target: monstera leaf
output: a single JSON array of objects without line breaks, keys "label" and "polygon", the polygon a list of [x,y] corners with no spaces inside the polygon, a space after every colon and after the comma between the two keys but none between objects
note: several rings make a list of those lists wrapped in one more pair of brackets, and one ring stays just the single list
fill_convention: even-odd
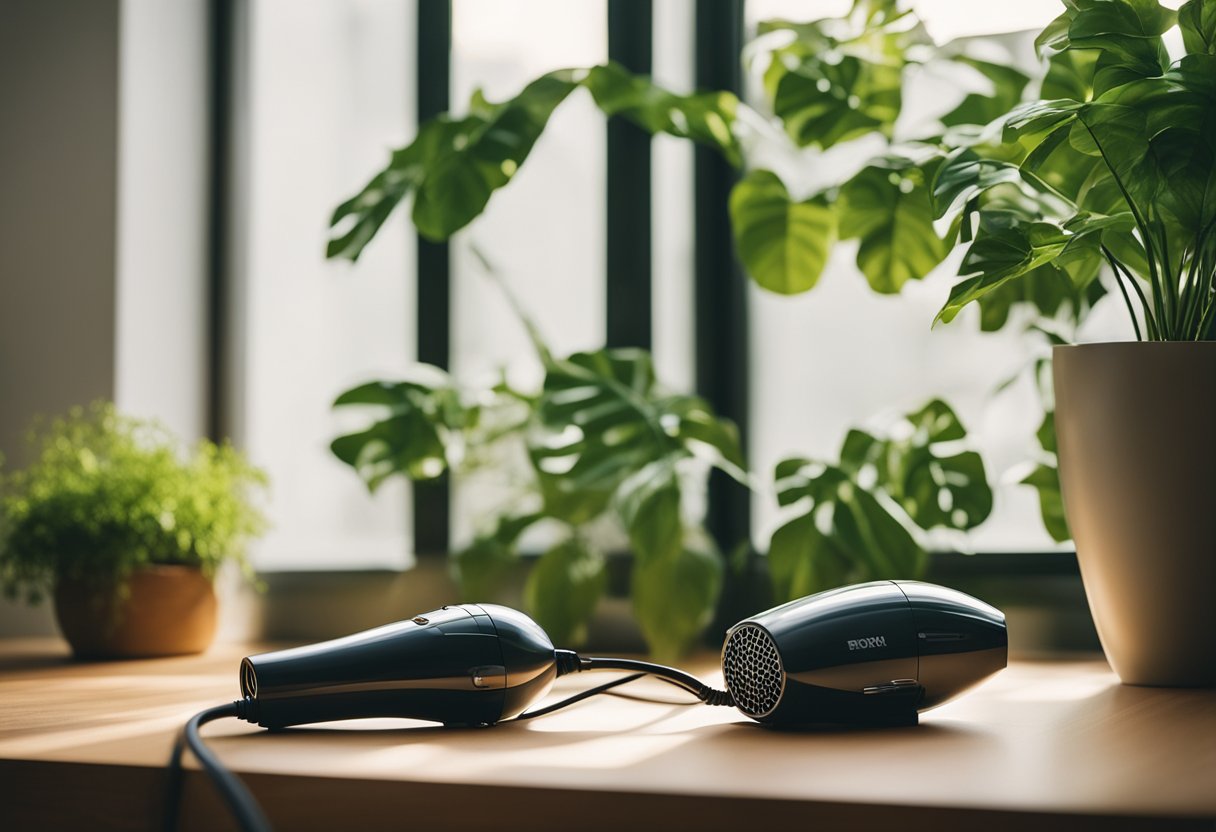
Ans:
[{"label": "monstera leaf", "polygon": [[835,239],[835,215],[822,196],[794,203],[781,180],[770,171],[758,170],[750,173],[733,188],[730,201],[731,220],[738,254],[750,276],[762,287],[779,294],[796,294],[810,290],[818,282]]},{"label": "monstera leaf", "polygon": [[984,521],[991,512],[993,498],[981,457],[974,451],[943,453],[941,447],[966,439],[966,430],[954,411],[943,401],[935,398],[919,410],[905,416],[901,425],[893,430],[894,437],[880,440],[860,430],[849,431],[841,452],[841,466],[855,479],[861,479],[867,466],[873,466],[876,486],[896,501],[918,528],[928,530],[940,527],[962,530],[972,529]]},{"label": "monstera leaf", "polygon": [[773,532],[769,548],[769,562],[777,599],[786,600],[844,583],[869,580],[919,577],[924,567],[925,553],[906,526],[893,515],[892,507],[858,484],[843,469],[803,459],[787,459],[778,464],[775,475],[779,505],[786,506],[802,503],[802,513]]},{"label": "monstera leaf", "polygon": [[936,169],[935,162],[921,167],[908,158],[888,157],[873,162],[842,186],[838,206],[839,232],[842,239],[856,239],[860,241],[856,263],[874,291],[886,294],[897,293],[907,281],[922,279],[941,262],[948,250],[947,243],[936,234],[929,184]]},{"label": "monstera leaf", "polygon": [[[736,474],[742,461],[735,429],[728,421],[716,419],[704,401],[692,396],[665,393],[656,385],[651,357],[643,350],[615,349],[576,354],[550,363],[536,412],[536,424],[529,438],[529,450],[549,515],[577,525],[603,512],[623,484],[645,484],[641,472],[656,461],[671,464],[682,458],[705,454],[710,462]],[[660,473],[662,465],[648,469]]]},{"label": "monstera leaf", "polygon": [[765,34],[784,30],[794,36],[768,54],[768,66],[764,73],[764,87],[773,111],[791,138],[799,145],[826,148],[867,133],[877,132],[890,136],[901,109],[903,73],[911,49],[932,43],[912,13],[898,10],[896,3],[885,0],[858,0],[847,17],[798,24],[771,20],[760,29]]},{"label": "monstera leaf", "polygon": [[383,413],[383,417],[364,430],[338,437],[331,444],[331,450],[338,459],[353,467],[372,492],[390,476],[399,473],[415,480],[436,479],[448,469],[450,453],[458,443],[459,433],[477,421],[478,409],[463,404],[457,391],[438,368],[427,368],[439,381],[433,385],[409,381],[367,383],[341,394],[334,402],[334,407],[370,406]]},{"label": "monstera leaf", "polygon": [[991,512],[993,499],[982,460],[976,452],[951,448],[966,437],[966,429],[947,403],[935,399],[906,417],[884,438],[856,429],[847,434],[836,465],[796,458],[783,461],[776,468],[777,495],[780,506],[800,506],[801,512],[775,531],[770,542],[769,561],[777,596],[788,599],[851,582],[889,578],[916,578],[923,572],[926,556],[918,537],[921,532],[940,527],[964,531],[981,524]]},{"label": "monstera leaf", "polygon": [[964,306],[997,289],[1008,281],[1047,265],[1062,253],[1069,240],[1062,229],[1054,224],[1040,221],[1025,223],[1014,215],[993,213],[981,217],[980,229],[960,268],[960,273],[968,276],[952,288],[946,304],[935,319],[947,322],[953,319]]}]

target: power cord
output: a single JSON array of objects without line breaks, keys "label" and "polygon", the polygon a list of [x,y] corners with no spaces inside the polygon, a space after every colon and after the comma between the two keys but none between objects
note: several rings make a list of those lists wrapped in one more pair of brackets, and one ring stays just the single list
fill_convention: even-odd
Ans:
[{"label": "power cord", "polygon": [[536,710],[526,712],[516,717],[512,721],[522,721],[546,715],[594,696],[610,692],[614,688],[640,679],[648,674],[642,673],[637,673],[622,677],[580,692],[560,701]]},{"label": "power cord", "polygon": [[713,706],[731,706],[735,704],[732,695],[727,691],[713,688],[686,672],[666,666],[643,661],[619,658],[582,657],[573,651],[560,649],[555,651],[559,676],[577,672],[600,670],[620,670],[633,671],[652,676],[680,687],[691,693],[704,703]]},{"label": "power cord", "polygon": [[199,762],[244,832],[269,832],[272,828],[258,803],[241,780],[223,765],[201,739],[200,730],[202,725],[222,718],[242,716],[243,702],[234,703],[207,709],[191,717],[175,742],[168,767],[168,783],[164,827],[167,832],[176,830],[179,811],[183,777],[182,760],[184,749],[188,746]]}]

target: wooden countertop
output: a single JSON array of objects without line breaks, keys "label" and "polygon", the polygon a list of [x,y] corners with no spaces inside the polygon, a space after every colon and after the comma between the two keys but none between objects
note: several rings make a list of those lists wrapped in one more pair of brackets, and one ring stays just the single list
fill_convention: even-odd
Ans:
[{"label": "wooden countertop", "polygon": [[[1216,829],[1216,691],[1122,687],[1101,659],[1082,660],[1015,663],[973,693],[924,715],[918,728],[781,733],[762,728],[732,709],[652,703],[604,695],[535,721],[483,729],[447,729],[399,720],[371,720],[271,733],[233,719],[203,729],[220,758],[243,776],[280,829],[653,829],[737,830],[795,823],[798,829],[868,828],[921,829]],[[57,641],[0,641],[0,829],[157,829],[166,761],[175,731],[197,710],[237,698],[237,660],[249,650],[224,645],[201,657],[95,664],[73,664]],[[223,829],[230,822],[202,774],[195,769],[187,776],[182,829]],[[591,674],[560,679],[554,694],[565,694],[610,677]],[[635,683],[630,690],[671,700],[674,690],[658,683]],[[689,664],[719,685],[712,656]]]}]

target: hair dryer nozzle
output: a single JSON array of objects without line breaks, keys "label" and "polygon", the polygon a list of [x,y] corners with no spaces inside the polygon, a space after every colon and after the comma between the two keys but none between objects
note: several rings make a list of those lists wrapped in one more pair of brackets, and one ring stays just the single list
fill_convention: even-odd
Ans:
[{"label": "hair dryer nozzle", "polygon": [[546,694],[557,674],[554,648],[546,633],[525,614],[496,604],[450,606],[409,619],[331,641],[247,657],[241,664],[240,682],[249,721],[273,728],[309,723],[367,717],[402,717],[462,725],[491,724],[516,716]]}]

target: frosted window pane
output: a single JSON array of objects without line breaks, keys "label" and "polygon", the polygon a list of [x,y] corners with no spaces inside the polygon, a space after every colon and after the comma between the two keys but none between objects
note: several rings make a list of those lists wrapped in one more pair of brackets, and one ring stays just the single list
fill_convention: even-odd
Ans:
[{"label": "frosted window pane", "polygon": [[[652,339],[657,377],[669,388],[691,393],[695,384],[693,317],[694,301],[693,146],[689,142],[667,136],[656,136],[652,146],[652,300],[654,321]],[[653,39],[654,49],[652,69],[655,82],[675,92],[690,93],[694,91],[694,31],[695,6],[693,0],[666,0],[654,5]]]},{"label": "frosted window pane", "polygon": [[403,217],[390,220],[356,266],[323,259],[329,215],[387,160],[390,148],[403,144],[413,135],[414,60],[414,6],[393,0],[323,3],[259,0],[246,6],[247,70],[238,78],[247,120],[237,145],[243,171],[235,186],[245,199],[245,223],[236,233],[236,374],[233,418],[236,437],[273,479],[270,511],[275,528],[256,547],[255,562],[262,569],[335,568],[403,566],[409,564],[410,526],[405,485],[394,481],[371,497],[353,472],[330,455],[328,444],[342,429],[357,426],[363,417],[332,414],[329,406],[336,395],[356,383],[403,372],[412,358],[414,341],[413,238]]},{"label": "frosted window pane", "polygon": [[[512,381],[531,390],[542,378],[535,354],[497,287],[488,280],[471,246],[483,253],[537,322],[549,344],[558,353],[602,347],[605,337],[605,121],[585,91],[576,90],[555,113],[549,126],[508,188],[492,197],[484,215],[453,240],[453,370],[463,381],[485,381],[505,370]],[[459,112],[477,87],[493,102],[515,94],[531,79],[553,69],[593,65],[607,60],[606,3],[562,0],[461,0],[453,5],[453,103]],[[513,475],[507,470],[458,484],[454,492],[453,545],[468,542],[476,524],[514,492],[502,484]]]}]

